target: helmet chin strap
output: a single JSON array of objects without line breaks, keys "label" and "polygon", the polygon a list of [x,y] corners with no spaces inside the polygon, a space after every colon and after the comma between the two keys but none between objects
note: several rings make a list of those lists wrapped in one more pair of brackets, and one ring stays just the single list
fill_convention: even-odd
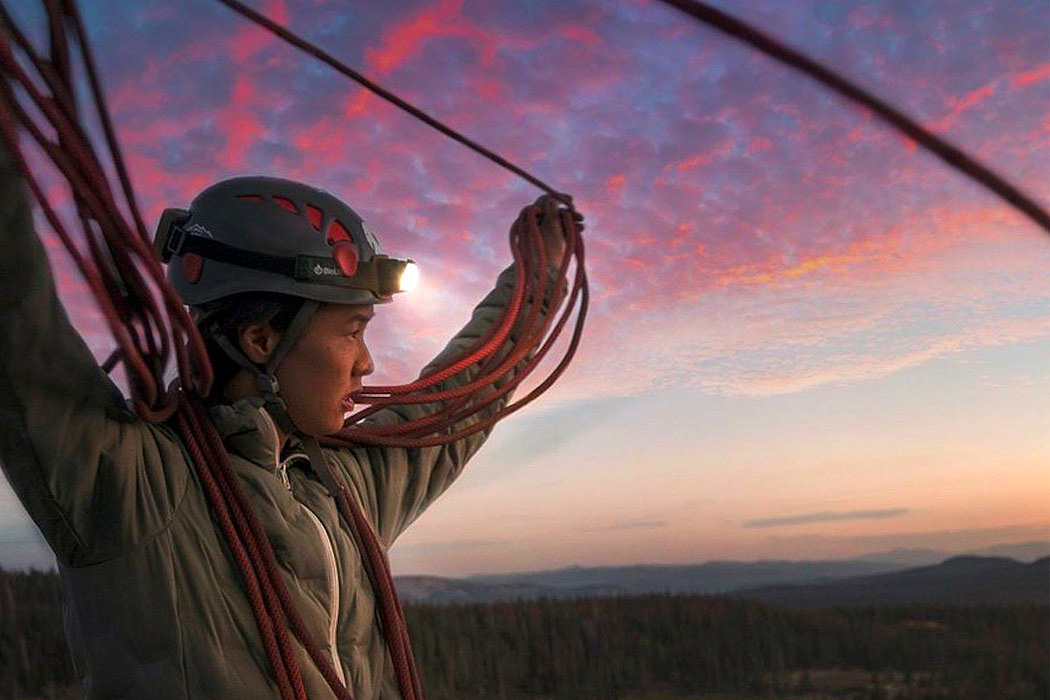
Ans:
[{"label": "helmet chin strap", "polygon": [[264,407],[273,418],[278,427],[287,435],[301,431],[289,415],[286,403],[281,395],[278,381],[275,375],[276,370],[307,325],[310,319],[320,305],[317,301],[305,300],[279,341],[268,361],[262,368],[251,360],[224,335],[220,333],[213,326],[211,335],[219,346],[231,360],[254,375],[257,387],[264,397]]}]

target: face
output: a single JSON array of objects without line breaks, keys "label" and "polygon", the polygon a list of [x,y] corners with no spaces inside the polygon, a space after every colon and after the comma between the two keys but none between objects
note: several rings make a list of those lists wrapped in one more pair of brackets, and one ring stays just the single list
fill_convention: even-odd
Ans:
[{"label": "face", "polygon": [[366,328],[374,313],[372,305],[348,305],[324,304],[315,312],[306,328],[296,340],[275,373],[291,418],[303,433],[310,435],[327,435],[342,429],[345,413],[353,409],[349,394],[360,389],[364,377],[375,369],[364,338]]}]

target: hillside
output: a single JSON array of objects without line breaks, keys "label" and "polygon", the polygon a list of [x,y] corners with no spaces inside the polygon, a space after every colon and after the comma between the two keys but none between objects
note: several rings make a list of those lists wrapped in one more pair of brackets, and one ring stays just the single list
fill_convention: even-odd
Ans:
[{"label": "hillside", "polygon": [[766,585],[829,580],[898,570],[903,567],[894,562],[874,562],[854,560],[800,560],[716,561],[683,565],[647,565],[584,567],[574,566],[554,570],[511,574],[472,576],[464,580],[489,585],[527,585],[563,589],[570,589],[599,586],[627,594],[639,594],[659,592],[712,594]]},{"label": "hillside", "polygon": [[959,556],[951,558],[939,564],[883,574],[855,577],[822,584],[768,586],[734,592],[734,596],[751,598],[775,605],[797,607],[812,607],[927,604],[958,605],[994,604],[999,605],[1024,604],[1044,604],[1050,601],[1050,556],[1026,564],[1002,557]]},{"label": "hillside", "polygon": [[1004,557],[963,556],[949,558],[938,564],[907,568],[894,560],[877,561],[855,560],[805,561],[713,562],[695,565],[664,565],[612,567],[575,567],[546,571],[472,577],[461,579],[426,576],[396,576],[397,587],[405,602],[435,604],[549,599],[569,599],[617,595],[640,595],[653,593],[724,594],[752,597],[778,604],[815,607],[841,605],[933,603],[944,604],[1018,604],[1046,602],[1050,591],[1046,557],[1029,564]]}]

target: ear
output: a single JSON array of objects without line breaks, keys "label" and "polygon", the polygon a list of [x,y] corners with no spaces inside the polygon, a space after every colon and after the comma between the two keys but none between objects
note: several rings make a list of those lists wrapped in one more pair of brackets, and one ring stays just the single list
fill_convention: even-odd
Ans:
[{"label": "ear", "polygon": [[268,323],[254,323],[242,326],[238,333],[238,339],[241,350],[250,361],[257,364],[265,364],[273,353],[281,337]]}]

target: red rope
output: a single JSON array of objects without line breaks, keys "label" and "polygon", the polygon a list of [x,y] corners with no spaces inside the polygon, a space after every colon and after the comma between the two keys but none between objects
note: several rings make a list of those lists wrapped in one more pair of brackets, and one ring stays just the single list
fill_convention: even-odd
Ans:
[{"label": "red rope", "polygon": [[[327,656],[323,654],[296,609],[283,583],[276,557],[257,515],[230,466],[228,456],[217,432],[198,399],[188,399],[182,413],[192,413],[195,420],[191,441],[204,446],[207,453],[203,463],[217,475],[223,490],[224,501],[231,505],[240,534],[246,539],[253,562],[263,567],[265,585],[263,591],[267,596],[267,603],[276,618],[283,622],[285,618],[295,634],[337,697],[343,700],[352,700],[348,690],[343,685]],[[290,649],[284,627],[278,626],[278,635],[284,635],[283,644]],[[292,658],[290,663],[296,674],[295,662]]]},{"label": "red rope", "polygon": [[[254,558],[248,556],[241,534],[235,524],[216,478],[203,452],[200,428],[193,410],[183,410],[175,414],[175,423],[189,451],[198,475],[207,495],[214,515],[218,521],[234,559],[242,575],[249,601],[258,626],[269,662],[283,700],[296,700],[305,696],[294,660],[289,658],[287,638],[278,636],[271,607],[267,605]],[[291,673],[295,674],[297,681],[294,687],[290,678]]]},{"label": "red rope", "polygon": [[363,549],[362,561],[374,591],[378,594],[379,612],[385,639],[391,658],[401,693],[404,698],[423,698],[414,658],[411,652],[406,626],[390,570],[388,560],[377,539],[372,528],[356,503],[342,487],[336,495],[337,507],[344,520],[351,528],[356,540]]}]

